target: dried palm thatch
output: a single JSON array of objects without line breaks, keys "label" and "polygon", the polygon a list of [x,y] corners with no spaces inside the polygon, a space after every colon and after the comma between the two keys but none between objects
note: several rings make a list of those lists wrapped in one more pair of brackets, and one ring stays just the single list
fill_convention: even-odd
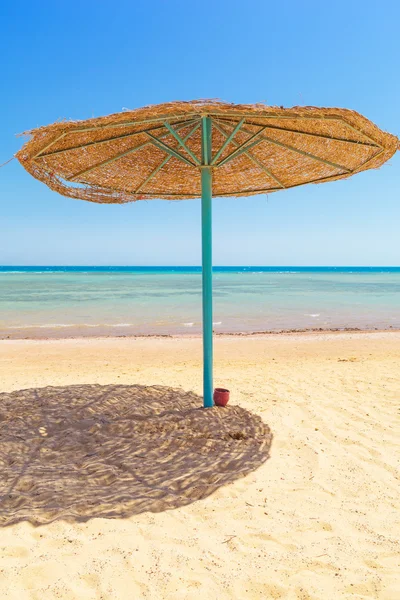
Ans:
[{"label": "dried palm thatch", "polygon": [[78,122],[60,122],[30,131],[31,138],[16,155],[27,171],[56,191],[66,196],[102,203],[123,203],[143,199],[161,198],[175,200],[201,197],[200,179],[202,136],[201,118],[205,116],[212,118],[213,196],[243,196],[272,192],[311,183],[319,183],[345,178],[367,169],[380,167],[396,152],[399,142],[397,137],[384,132],[357,112],[345,109],[304,107],[282,108],[261,105],[237,105],[210,100],[161,104]]}]

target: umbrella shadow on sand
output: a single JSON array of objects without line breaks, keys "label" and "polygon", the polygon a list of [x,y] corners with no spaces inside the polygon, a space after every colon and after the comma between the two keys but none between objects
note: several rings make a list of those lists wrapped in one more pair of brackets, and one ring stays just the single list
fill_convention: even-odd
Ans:
[{"label": "umbrella shadow on sand", "polygon": [[148,511],[158,512],[186,505],[208,496],[218,489],[255,470],[268,459],[272,438],[271,430],[258,416],[236,405],[223,408],[201,409],[202,399],[194,393],[160,386],[120,385],[73,385],[75,386],[37,388],[0,394],[0,522],[2,526],[24,521],[39,525],[58,519],[83,522],[95,517],[122,518]]}]

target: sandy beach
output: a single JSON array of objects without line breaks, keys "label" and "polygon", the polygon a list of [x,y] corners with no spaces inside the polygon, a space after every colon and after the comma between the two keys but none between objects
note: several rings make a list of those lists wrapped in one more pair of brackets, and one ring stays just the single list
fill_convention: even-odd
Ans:
[{"label": "sandy beach", "polygon": [[[400,331],[357,333],[315,333],[217,337],[215,341],[215,384],[232,390],[226,430],[222,409],[210,409],[207,423],[193,408],[202,389],[201,341],[200,337],[63,339],[59,340],[0,340],[0,459],[2,463],[1,492],[0,597],[5,600],[42,600],[224,599],[353,600],[370,599],[394,600],[400,597],[399,490],[398,476],[400,373]],[[140,411],[140,398],[151,398],[164,408],[176,397],[180,407],[192,406],[184,416],[183,427],[192,427],[192,439],[177,438],[179,423],[164,409],[160,429],[151,429],[141,417],[143,439],[161,435],[155,461],[138,453],[141,443],[120,431],[118,422],[133,423],[132,409]],[[214,413],[219,440],[203,438]],[[251,430],[264,439],[263,445],[248,446],[245,433]],[[89,416],[72,421],[69,414],[83,405]],[[103,427],[109,432],[104,445],[93,445],[90,437],[102,435]],[[97,476],[99,467],[110,464],[112,452],[119,454],[112,469]],[[71,484],[62,498],[57,486],[62,477]],[[115,465],[125,468],[126,487]],[[150,481],[164,481],[164,488],[157,484],[146,493]],[[147,470],[140,480],[140,455]],[[168,446],[168,431],[173,431],[175,443]],[[82,484],[82,471],[93,475]]]}]

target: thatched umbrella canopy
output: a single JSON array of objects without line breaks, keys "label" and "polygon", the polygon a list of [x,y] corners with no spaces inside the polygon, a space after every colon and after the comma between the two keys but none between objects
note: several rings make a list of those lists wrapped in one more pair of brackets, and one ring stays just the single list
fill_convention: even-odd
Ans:
[{"label": "thatched umbrella canopy", "polygon": [[[398,138],[385,132],[356,112],[347,109],[303,107],[282,108],[259,105],[236,105],[213,101],[193,101],[161,104],[78,122],[59,122],[27,132],[32,137],[17,154],[19,161],[33,176],[47,184],[50,188],[66,196],[102,203],[121,203],[144,199],[185,199],[202,197],[198,167],[201,157],[201,118],[208,115],[212,120],[213,196],[241,196],[272,192],[309,183],[320,183],[348,177],[363,170],[379,167],[393,155],[397,148]],[[177,135],[168,129],[168,124]]]},{"label": "thatched umbrella canopy", "polygon": [[175,200],[202,198],[204,374],[204,403],[212,406],[212,309],[211,286],[211,196],[244,196],[274,192],[310,183],[320,183],[346,178],[361,171],[379,167],[393,155],[398,147],[398,138],[382,131],[378,127],[355,111],[335,108],[294,107],[289,109],[261,105],[237,105],[208,100],[161,104],[78,122],[60,122],[30,131],[31,138],[16,155],[27,171],[56,191],[66,196],[101,203],[120,203],[153,198]]}]

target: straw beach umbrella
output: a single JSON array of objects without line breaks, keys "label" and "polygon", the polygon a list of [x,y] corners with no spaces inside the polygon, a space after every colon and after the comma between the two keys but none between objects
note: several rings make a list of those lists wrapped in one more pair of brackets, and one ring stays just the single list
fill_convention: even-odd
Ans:
[{"label": "straw beach umbrella", "polygon": [[66,196],[99,203],[123,203],[145,199],[179,200],[201,198],[202,240],[203,349],[204,359],[204,407],[213,406],[212,340],[212,197],[234,197],[276,192],[310,183],[321,183],[345,178],[368,169],[380,167],[397,151],[399,139],[384,132],[357,112],[336,108],[295,107],[290,109],[261,105],[237,105],[210,100],[165,103],[78,122],[60,122],[30,131],[31,138],[16,155],[25,169],[52,189]]}]

